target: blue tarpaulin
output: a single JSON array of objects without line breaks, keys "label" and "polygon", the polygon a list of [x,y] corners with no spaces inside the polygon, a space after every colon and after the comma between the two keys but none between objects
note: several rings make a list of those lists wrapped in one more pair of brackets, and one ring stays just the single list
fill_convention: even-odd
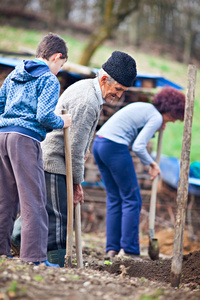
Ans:
[{"label": "blue tarpaulin", "polygon": [[163,87],[168,86],[173,87],[180,90],[184,88],[180,86],[173,82],[169,80],[168,80],[162,76],[157,75],[153,74],[138,73],[136,78],[135,81],[135,86],[137,87],[141,87],[142,85],[142,80],[147,79],[151,79],[155,81],[156,85],[156,87]]},{"label": "blue tarpaulin", "polygon": [[[180,164],[180,160],[174,157],[170,157],[163,155],[161,155],[160,163],[161,175],[162,180],[174,188],[178,187],[179,180]],[[196,167],[197,166],[196,162],[190,165],[189,177],[188,182],[189,180],[189,188],[188,190],[189,194],[200,195],[200,169],[199,167],[199,172],[198,174],[198,169]],[[155,160],[155,154],[152,154],[152,155]],[[194,173],[194,165],[195,167],[195,174]],[[195,178],[194,175],[196,176]]]},{"label": "blue tarpaulin", "polygon": [[16,67],[17,65],[18,64],[22,61],[19,59],[12,58],[0,57],[0,64],[3,65],[12,67]]},{"label": "blue tarpaulin", "polygon": [[[163,77],[158,75],[152,74],[139,73],[136,78],[135,81],[135,86],[137,87],[141,87],[142,85],[142,80],[149,79],[147,80],[151,79],[155,81],[155,86],[158,87],[170,86],[175,88],[178,89],[183,89],[182,87],[171,81],[170,81]],[[15,67],[20,63],[22,59],[13,58],[1,57],[0,55],[0,65]],[[73,72],[67,72],[69,73],[73,76],[75,77],[79,77],[81,76]],[[100,70],[96,68],[94,68],[91,70],[95,73],[96,73]],[[61,69],[60,72],[63,72]],[[64,72],[66,72],[65,70]]]}]

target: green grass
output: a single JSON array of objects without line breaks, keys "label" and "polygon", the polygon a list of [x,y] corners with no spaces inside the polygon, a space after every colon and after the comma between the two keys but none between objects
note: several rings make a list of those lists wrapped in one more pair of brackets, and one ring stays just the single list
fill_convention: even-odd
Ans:
[{"label": "green grass", "polygon": [[[175,82],[183,87],[186,94],[187,86],[187,66],[166,57],[162,57],[150,55],[147,53],[142,53],[139,49],[137,50],[125,45],[123,47],[115,45],[117,46],[114,48],[107,46],[102,46],[98,48],[91,60],[90,66],[99,68],[110,55],[112,51],[117,50],[125,51],[134,57],[137,63],[138,73],[146,73],[157,74]],[[23,47],[35,50],[38,43],[44,35],[48,33],[47,31],[38,32],[34,30],[29,30],[18,28],[14,28],[6,26],[0,26],[0,49],[11,51],[20,51]],[[168,124],[164,133],[162,151],[163,154],[180,158],[181,156],[181,152],[183,129],[183,123],[177,121],[176,124]],[[191,157],[191,162],[200,160],[199,149],[200,134],[199,131],[200,124],[199,120],[200,108],[200,90],[197,85],[200,81],[200,70],[198,70],[196,83],[195,102],[193,120],[191,150],[190,159]],[[77,63],[86,44],[87,38],[78,39],[62,34],[61,35],[67,43],[69,51],[69,61]],[[156,148],[156,139],[153,139],[154,147],[154,151]]]},{"label": "green grass", "polygon": [[9,291],[16,292],[17,291],[18,283],[17,281],[13,280],[10,285],[8,289],[6,290]]},{"label": "green grass", "polygon": [[26,47],[35,50],[38,43],[41,39],[43,35],[43,34],[37,32],[33,30],[26,30],[18,28],[8,27],[4,26],[0,26],[0,48],[5,50],[12,51],[20,51],[22,47]]}]

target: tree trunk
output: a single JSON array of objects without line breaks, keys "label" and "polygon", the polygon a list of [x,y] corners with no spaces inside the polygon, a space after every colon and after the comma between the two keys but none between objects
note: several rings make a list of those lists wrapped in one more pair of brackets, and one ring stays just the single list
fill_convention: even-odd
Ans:
[{"label": "tree trunk", "polygon": [[88,66],[91,58],[94,53],[97,49],[110,35],[110,31],[108,28],[104,27],[102,27],[95,33],[91,35],[88,42],[86,47],[83,52],[80,61],[79,59],[79,64],[83,65]]},{"label": "tree trunk", "polygon": [[105,5],[103,19],[103,25],[99,28],[97,28],[95,32],[89,37],[89,40],[85,48],[79,61],[79,65],[80,64],[88,66],[91,58],[94,53],[97,49],[105,40],[109,38],[113,30],[118,27],[121,22],[130,14],[138,9],[139,5],[139,0],[131,1],[133,0],[121,0],[121,1],[116,9],[114,6],[115,3],[114,0],[108,0]]}]

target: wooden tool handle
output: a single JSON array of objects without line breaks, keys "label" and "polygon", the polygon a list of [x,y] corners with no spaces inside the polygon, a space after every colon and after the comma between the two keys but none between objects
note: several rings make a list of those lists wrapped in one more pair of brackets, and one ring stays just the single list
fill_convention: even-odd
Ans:
[{"label": "wooden tool handle", "polygon": [[[152,184],[152,189],[150,203],[149,223],[149,234],[150,238],[154,238],[155,217],[156,207],[157,188],[158,182],[158,176],[156,176]],[[159,131],[159,133],[157,149],[156,161],[159,166],[160,163],[161,152],[163,135],[163,130],[162,127]]]},{"label": "wooden tool handle", "polygon": [[[66,251],[66,258],[65,263],[68,267],[72,267],[72,258],[73,238],[73,188],[72,169],[71,152],[71,148],[69,134],[69,127],[63,129],[64,134],[65,154],[66,174],[67,195],[67,230]],[[67,114],[67,110],[62,110],[62,114]]]}]

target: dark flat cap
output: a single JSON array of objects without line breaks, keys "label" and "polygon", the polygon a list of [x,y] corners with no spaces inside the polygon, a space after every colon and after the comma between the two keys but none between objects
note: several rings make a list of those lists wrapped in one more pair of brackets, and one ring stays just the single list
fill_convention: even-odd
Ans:
[{"label": "dark flat cap", "polygon": [[134,59],[129,55],[123,52],[119,51],[114,51],[111,56],[102,66],[102,67],[111,77],[124,86],[129,87],[133,85],[133,82],[137,74],[136,63]]}]

